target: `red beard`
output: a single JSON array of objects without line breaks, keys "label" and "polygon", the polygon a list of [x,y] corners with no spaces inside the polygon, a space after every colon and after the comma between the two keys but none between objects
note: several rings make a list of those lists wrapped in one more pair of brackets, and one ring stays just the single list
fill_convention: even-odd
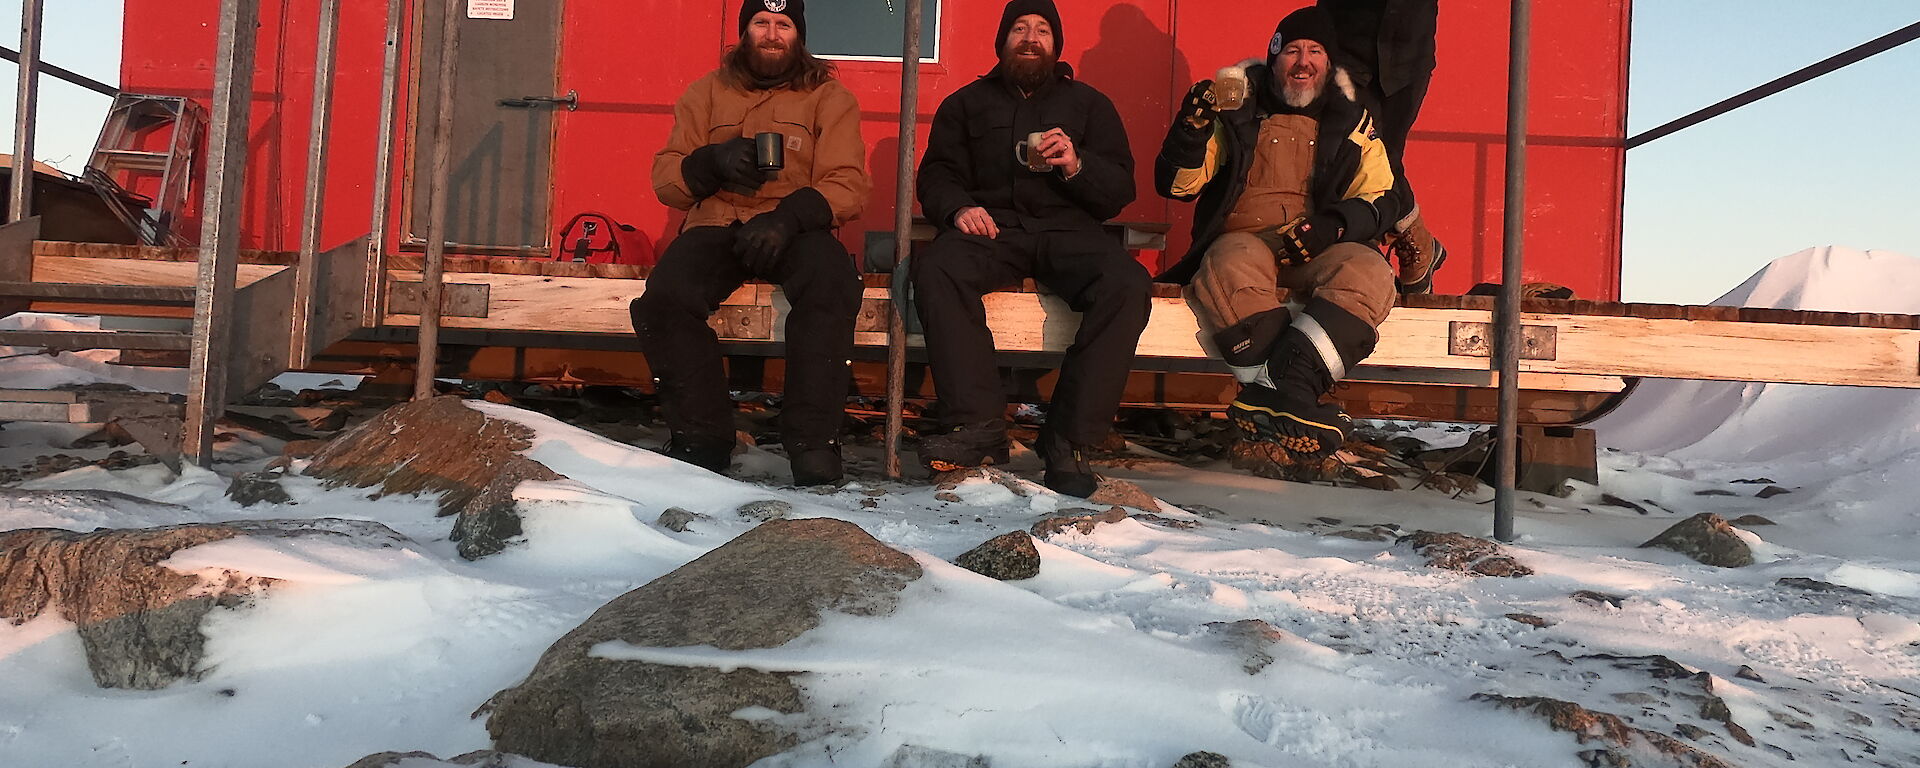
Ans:
[{"label": "red beard", "polygon": [[[1024,43],[1004,50],[1001,57],[1002,65],[1010,79],[1022,90],[1030,93],[1037,90],[1053,76],[1058,59],[1056,54],[1044,50],[1036,43]],[[1040,54],[1038,58],[1022,58],[1016,54],[1030,52]]]},{"label": "red beard", "polygon": [[756,75],[763,78],[773,78],[787,73],[792,67],[795,57],[793,49],[785,46],[772,47],[760,46],[752,49],[751,54],[748,58],[749,65]]}]

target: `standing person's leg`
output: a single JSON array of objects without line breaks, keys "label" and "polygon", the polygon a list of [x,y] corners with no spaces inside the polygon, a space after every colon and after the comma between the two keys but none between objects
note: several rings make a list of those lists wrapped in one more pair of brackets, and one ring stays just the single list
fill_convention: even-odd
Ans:
[{"label": "standing person's leg", "polygon": [[798,235],[766,278],[780,284],[791,307],[785,329],[787,367],[783,401],[779,425],[797,485],[816,485],[837,482],[842,476],[839,440],[850,379],[848,361],[852,353],[854,327],[860,306],[863,284],[847,250],[830,230],[819,230]]},{"label": "standing person's leg", "polygon": [[1396,276],[1399,292],[1410,294],[1429,293],[1432,289],[1433,273],[1441,266],[1447,255],[1445,248],[1426,226],[1404,164],[1404,154],[1410,132],[1425,98],[1431,78],[1430,72],[1391,94],[1379,93],[1379,85],[1372,86],[1378,104],[1376,118],[1380,137],[1388,152],[1392,169],[1396,177],[1395,194],[1401,197],[1405,213],[1389,237],[1389,246],[1399,264]]},{"label": "standing person's leg", "polygon": [[732,412],[717,337],[706,321],[722,300],[744,282],[748,274],[732,252],[735,230],[727,227],[695,227],[675,237],[648,278],[644,294],[630,303],[630,315],[643,353],[654,376],[662,412],[671,433],[669,456],[720,472],[728,466],[734,439]]},{"label": "standing person's leg", "polygon": [[1056,491],[1085,498],[1097,489],[1097,480],[1086,464],[1085,451],[1105,441],[1122,396],[1140,335],[1147,323],[1151,307],[1151,278],[1120,244],[1104,232],[1077,233],[1067,232],[1044,234],[1035,273],[1041,283],[1064,298],[1070,307],[1082,315],[1074,341],[1067,351],[1053,392],[1051,409],[1038,448],[1047,465],[1045,483]]},{"label": "standing person's leg", "polygon": [[1031,273],[1033,236],[1014,230],[1003,230],[997,240],[948,230],[910,261],[914,306],[922,324],[945,433],[921,440],[920,459],[937,471],[1009,460],[1004,417],[1006,402],[981,296],[990,291],[1007,287]]}]

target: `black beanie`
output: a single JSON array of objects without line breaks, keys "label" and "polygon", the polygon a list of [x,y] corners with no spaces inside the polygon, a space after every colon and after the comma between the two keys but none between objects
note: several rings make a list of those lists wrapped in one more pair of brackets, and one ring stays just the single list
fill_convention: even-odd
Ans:
[{"label": "black beanie", "polygon": [[1290,42],[1303,39],[1318,42],[1331,51],[1336,41],[1335,25],[1329,13],[1319,6],[1307,6],[1290,13],[1279,22],[1269,45],[1267,60],[1270,67],[1274,65],[1282,49]]},{"label": "black beanie", "polygon": [[762,11],[771,12],[788,16],[796,28],[798,38],[803,44],[806,40],[807,34],[804,7],[804,0],[743,0],[738,20],[738,34],[744,37],[752,17]]},{"label": "black beanie", "polygon": [[1010,0],[1005,7],[998,29],[993,48],[997,58],[1004,48],[1008,35],[1016,20],[1027,15],[1037,15],[1046,20],[1052,29],[1054,44],[1054,54],[1058,57],[1062,55],[1064,34],[1058,11],[1052,0]]}]

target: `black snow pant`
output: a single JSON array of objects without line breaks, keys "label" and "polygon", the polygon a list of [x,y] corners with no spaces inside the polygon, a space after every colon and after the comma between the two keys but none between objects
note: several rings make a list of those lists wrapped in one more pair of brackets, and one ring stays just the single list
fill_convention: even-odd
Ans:
[{"label": "black snow pant", "polygon": [[779,423],[783,442],[791,452],[822,447],[838,437],[850,383],[849,360],[853,344],[853,333],[862,295],[862,282],[846,249],[829,230],[806,232],[796,237],[767,274],[754,274],[733,252],[736,227],[692,227],[673,240],[648,278],[645,293],[630,304],[631,318],[643,352],[656,379],[663,415],[672,433],[696,439],[732,441],[734,433],[731,402],[717,335],[706,323],[723,300],[751,277],[779,284],[792,308],[786,323],[786,364],[785,393]]},{"label": "black snow pant", "polygon": [[1391,167],[1396,179],[1396,189],[1403,196],[1405,203],[1403,210],[1410,210],[1416,201],[1404,167],[1404,154],[1409,135],[1427,93],[1431,78],[1430,72],[1390,95],[1384,94],[1377,78],[1362,89],[1364,106],[1374,116],[1379,136],[1387,151]]},{"label": "black snow pant", "polygon": [[924,331],[943,422],[951,428],[1003,418],[1006,402],[981,296],[1031,277],[1064,299],[1082,318],[1054,387],[1047,424],[1073,443],[1091,446],[1104,441],[1110,430],[1150,308],[1150,276],[1111,236],[1100,232],[1033,232],[1004,228],[996,240],[948,230],[910,261],[915,303]]}]

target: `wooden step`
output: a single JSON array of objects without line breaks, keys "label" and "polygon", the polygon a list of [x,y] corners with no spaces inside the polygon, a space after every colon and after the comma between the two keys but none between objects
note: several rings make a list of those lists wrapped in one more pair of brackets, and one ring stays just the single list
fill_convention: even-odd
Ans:
[{"label": "wooden step", "polygon": [[158,332],[114,331],[108,332],[74,331],[0,330],[0,346],[35,347],[62,351],[100,349],[139,350],[189,350],[192,340],[189,334]]},{"label": "wooden step", "polygon": [[170,306],[191,306],[195,299],[195,288],[191,286],[172,286],[0,281],[0,297],[22,298],[43,300],[52,299],[123,304]]}]

